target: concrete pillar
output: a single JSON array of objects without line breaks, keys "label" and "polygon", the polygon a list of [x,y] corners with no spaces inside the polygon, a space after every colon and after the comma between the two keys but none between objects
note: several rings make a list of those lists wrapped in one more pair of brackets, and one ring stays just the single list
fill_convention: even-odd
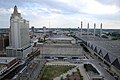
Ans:
[{"label": "concrete pillar", "polygon": [[100,37],[102,37],[102,22],[100,25]]},{"label": "concrete pillar", "polygon": [[87,37],[89,37],[89,22],[87,25]]},{"label": "concrete pillar", "polygon": [[95,38],[96,30],[96,23],[94,23],[94,31],[93,35]]}]

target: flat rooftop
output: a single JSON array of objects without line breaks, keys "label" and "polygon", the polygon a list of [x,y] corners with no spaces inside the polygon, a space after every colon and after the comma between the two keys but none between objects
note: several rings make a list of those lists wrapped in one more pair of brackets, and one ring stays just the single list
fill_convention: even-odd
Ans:
[{"label": "flat rooftop", "polygon": [[74,40],[74,38],[70,37],[61,37],[57,38],[47,38],[50,40]]},{"label": "flat rooftop", "polygon": [[105,38],[101,38],[97,36],[94,37],[93,35],[82,35],[81,39],[83,39],[85,41],[109,41],[109,39]]},{"label": "flat rooftop", "polygon": [[0,64],[7,64],[13,60],[17,58],[15,57],[0,57]]}]

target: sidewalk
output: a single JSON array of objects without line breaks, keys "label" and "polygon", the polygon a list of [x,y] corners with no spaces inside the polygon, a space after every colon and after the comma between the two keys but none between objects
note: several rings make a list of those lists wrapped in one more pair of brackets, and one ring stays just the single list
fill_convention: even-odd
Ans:
[{"label": "sidewalk", "polygon": [[47,62],[46,65],[73,65],[77,66],[79,64],[69,63],[71,62],[59,61],[53,61],[51,62]]}]

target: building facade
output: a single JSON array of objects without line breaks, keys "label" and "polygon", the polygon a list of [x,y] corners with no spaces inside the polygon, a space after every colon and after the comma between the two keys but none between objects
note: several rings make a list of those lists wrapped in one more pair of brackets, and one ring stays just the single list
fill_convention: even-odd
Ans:
[{"label": "building facade", "polygon": [[18,13],[17,9],[17,5],[16,7],[15,5],[13,13],[11,14],[10,21],[10,28],[9,41],[10,45],[6,48],[7,50],[7,56],[23,58],[23,57],[27,57],[27,53],[28,54],[31,52],[32,48],[30,43],[29,30],[29,21],[26,20],[21,17],[21,13]]},{"label": "building facade", "polygon": [[6,52],[6,46],[9,46],[9,38],[8,34],[0,34],[0,55],[1,55]]}]

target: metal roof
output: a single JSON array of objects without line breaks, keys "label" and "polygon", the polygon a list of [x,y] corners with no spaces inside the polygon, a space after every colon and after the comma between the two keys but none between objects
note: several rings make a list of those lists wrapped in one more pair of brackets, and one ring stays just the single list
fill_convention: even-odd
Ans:
[{"label": "metal roof", "polygon": [[98,46],[107,51],[109,52],[107,53],[112,53],[113,55],[120,56],[120,41],[92,41],[91,43],[94,45]]}]

